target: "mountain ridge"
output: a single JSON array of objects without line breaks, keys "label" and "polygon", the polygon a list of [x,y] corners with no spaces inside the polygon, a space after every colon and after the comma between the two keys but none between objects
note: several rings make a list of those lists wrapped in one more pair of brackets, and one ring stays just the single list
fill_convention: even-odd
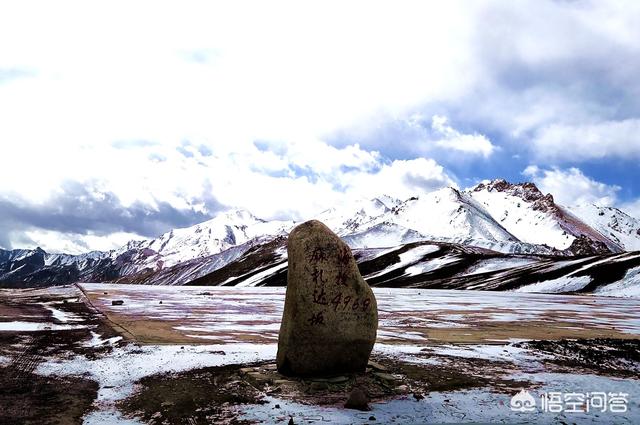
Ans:
[{"label": "mountain ridge", "polygon": [[[566,207],[556,204],[551,194],[544,194],[531,182],[511,184],[503,179],[483,182],[469,189],[444,188],[402,200],[386,195],[370,199],[357,199],[348,204],[330,208],[313,217],[324,222],[354,249],[369,250],[394,247],[419,242],[447,243],[457,246],[474,246],[498,253],[559,257],[601,255],[624,252],[627,246],[640,249],[640,221],[617,209],[596,206]],[[234,262],[250,251],[284,237],[297,223],[293,221],[262,220],[243,208],[224,212],[211,219],[187,228],[173,229],[154,239],[131,241],[119,249],[106,252],[91,252],[79,255],[49,254],[39,248],[32,250],[0,250],[0,282],[42,282],[50,284],[92,280],[163,284],[187,284]]]}]

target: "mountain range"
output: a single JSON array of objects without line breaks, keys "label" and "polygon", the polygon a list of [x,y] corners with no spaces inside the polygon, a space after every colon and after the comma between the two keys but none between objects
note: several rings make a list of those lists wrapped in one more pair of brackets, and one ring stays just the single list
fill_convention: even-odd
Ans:
[{"label": "mountain range", "polygon": [[[636,250],[640,251],[640,221],[616,208],[586,205],[568,207],[557,204],[551,194],[544,194],[532,183],[512,184],[503,180],[492,180],[463,191],[450,187],[402,200],[387,195],[334,206],[312,217],[325,223],[352,247],[364,276],[372,285],[385,286],[452,287],[480,289],[500,289],[554,291],[598,291],[617,284],[622,294],[632,293],[638,269]],[[95,251],[79,255],[50,254],[40,249],[0,250],[0,281],[6,286],[63,284],[78,281],[118,282],[147,284],[284,285],[286,281],[286,235],[297,223],[293,221],[265,221],[247,211],[238,209],[224,212],[209,220],[191,227],[172,230],[154,239],[131,241],[119,249],[106,252]],[[609,275],[600,269],[609,267]]]}]

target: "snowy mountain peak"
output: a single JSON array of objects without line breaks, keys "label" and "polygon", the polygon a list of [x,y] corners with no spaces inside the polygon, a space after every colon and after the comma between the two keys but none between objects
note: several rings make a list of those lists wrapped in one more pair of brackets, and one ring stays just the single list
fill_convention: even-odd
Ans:
[{"label": "snowy mountain peak", "polygon": [[546,211],[555,213],[558,212],[558,208],[554,201],[553,195],[549,194],[543,194],[535,184],[531,182],[523,182],[514,184],[502,179],[495,179],[495,180],[483,182],[471,189],[470,192],[479,192],[483,191],[494,192],[502,192],[520,198],[524,201],[531,203],[534,210]]},{"label": "snowy mountain peak", "polygon": [[219,213],[214,217],[206,221],[188,228],[200,228],[202,229],[217,226],[221,224],[241,227],[259,223],[264,223],[265,221],[253,215],[252,213],[245,209],[234,209]]},{"label": "snowy mountain peak", "polygon": [[419,204],[425,202],[433,202],[437,203],[444,202],[459,202],[462,198],[462,194],[456,189],[452,187],[444,187],[428,193],[414,196],[409,198],[400,204],[398,210],[401,210],[412,204]]},{"label": "snowy mountain peak", "polygon": [[214,217],[204,222],[189,227],[174,229],[154,239],[130,242],[126,246],[112,254],[113,258],[125,258],[130,263],[133,271],[141,270],[147,268],[159,270],[185,261],[214,255],[239,245],[246,244],[265,236],[274,236],[284,234],[293,226],[293,221],[269,221],[261,219],[244,209],[234,209],[221,212]]},{"label": "snowy mountain peak", "polygon": [[387,196],[383,196],[371,199],[357,199],[347,204],[325,210],[313,218],[323,222],[331,229],[339,235],[344,235],[358,231],[362,226],[373,222],[379,217],[392,210],[389,204],[396,205],[401,201],[399,201]]},{"label": "snowy mountain peak", "polygon": [[[619,252],[625,249],[618,241],[609,238],[599,230],[591,227],[575,214],[555,203],[552,194],[543,194],[535,184],[529,182],[513,184],[501,179],[484,182],[466,191],[470,196],[483,205],[485,209],[507,229],[522,241],[537,244],[546,244],[561,250],[571,247],[576,238],[583,236],[590,240],[604,244],[613,252]],[[581,242],[580,247],[586,246]]]},{"label": "snowy mountain peak", "polygon": [[[388,229],[398,229],[401,233],[397,234],[399,242],[407,237],[403,234],[409,229],[429,239],[436,240],[464,242],[481,239],[493,242],[500,241],[510,241],[517,242],[516,238],[507,231],[498,223],[477,203],[456,189],[448,187],[410,198],[378,218],[375,222],[369,223],[371,228],[380,223],[395,226],[387,226]],[[388,235],[384,240],[391,240]],[[380,228],[376,228],[376,232],[380,232]]]},{"label": "snowy mountain peak", "polygon": [[392,209],[398,205],[402,203],[402,201],[401,200],[385,194],[374,198],[374,199],[381,203],[389,209]]},{"label": "snowy mountain peak", "polygon": [[[388,210],[392,209],[384,202],[380,199],[378,198],[373,198],[371,201],[372,205],[376,208],[387,210]],[[364,208],[359,211],[365,211]]]}]

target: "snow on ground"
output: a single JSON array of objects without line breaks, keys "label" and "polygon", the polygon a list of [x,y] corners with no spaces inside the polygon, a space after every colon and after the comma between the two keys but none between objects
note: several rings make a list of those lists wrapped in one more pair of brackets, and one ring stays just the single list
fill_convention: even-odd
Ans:
[{"label": "snow on ground", "polygon": [[83,418],[83,425],[103,425],[107,424],[130,425],[142,425],[145,423],[134,419],[125,418],[119,411],[113,409],[111,410],[96,410],[89,413]]},{"label": "snow on ground", "polygon": [[37,373],[43,375],[81,375],[88,374],[100,384],[98,401],[112,401],[121,399],[129,395],[133,389],[133,383],[143,377],[159,373],[184,371],[197,368],[229,364],[248,363],[276,357],[276,344],[239,344],[185,345],[144,345],[130,344],[123,347],[114,347],[113,352],[104,357],[89,359],[81,355],[68,359],[50,360],[38,366]]},{"label": "snow on ground", "polygon": [[81,329],[87,327],[84,325],[62,325],[50,323],[37,322],[15,321],[8,322],[0,322],[0,331],[9,331],[28,332],[48,330],[64,330]]},{"label": "snow on ground", "polygon": [[[104,284],[82,284],[83,288],[89,293],[93,304],[102,311],[132,320],[157,320],[172,324],[174,330],[192,338],[211,343],[229,343],[246,341],[248,336],[253,342],[268,342],[277,340],[282,311],[285,288],[196,287],[138,286],[128,286]],[[120,306],[112,306],[111,301],[115,299],[123,300],[124,304]]]},{"label": "snow on ground", "polygon": [[640,267],[636,267],[629,270],[628,271],[623,279],[618,282],[597,288],[594,294],[607,296],[626,297],[640,298]]},{"label": "snow on ground", "polygon": [[409,267],[405,271],[405,273],[410,276],[423,274],[440,268],[446,265],[459,261],[460,257],[453,255],[449,255],[438,258],[431,259]]},{"label": "snow on ground", "polygon": [[495,361],[506,361],[514,363],[527,363],[531,364],[537,358],[532,356],[529,350],[517,347],[507,344],[506,345],[500,344],[495,345],[483,344],[469,344],[459,345],[446,344],[442,345],[429,346],[427,350],[435,355],[442,356],[448,356],[479,359],[483,359]]},{"label": "snow on ground", "polygon": [[472,326],[480,322],[494,323],[507,320],[516,323],[527,323],[545,320],[551,326],[555,317],[584,328],[593,327],[615,327],[631,333],[640,333],[640,318],[628,312],[640,308],[640,300],[608,298],[587,295],[583,296],[484,291],[394,289],[374,288],[380,312],[381,328],[399,332],[404,325],[415,327],[418,322],[422,328],[425,324],[415,320],[422,319],[433,319],[439,322],[451,322],[461,326]]},{"label": "snow on ground", "polygon": [[518,288],[513,291],[518,292],[526,292],[549,293],[559,293],[571,291],[577,291],[583,288],[591,282],[591,278],[587,276],[571,277],[573,276],[564,276],[559,278],[536,283]]},{"label": "snow on ground", "polygon": [[[520,378],[535,381],[541,385],[539,389],[530,392],[537,400],[536,411],[527,414],[527,419],[533,423],[553,424],[564,423],[593,424],[610,423],[621,424],[640,424],[640,404],[637,396],[640,392],[640,380],[634,379],[623,379],[587,374],[574,374],[539,372],[534,374],[525,373],[513,374],[514,379]],[[626,412],[615,413],[608,410],[604,412],[593,409],[587,413],[573,413],[565,411],[560,413],[542,412],[540,395],[552,392],[567,394],[604,393],[609,394],[613,393],[617,394],[622,393],[627,395],[628,403]]]},{"label": "snow on ground", "polygon": [[[240,408],[242,419],[259,421],[263,423],[275,423],[283,418],[293,417],[295,423],[334,423],[347,424],[378,423],[415,424],[448,423],[523,423],[548,424],[569,423],[592,424],[610,423],[623,424],[640,424],[640,411],[637,400],[631,395],[640,393],[640,380],[622,380],[592,375],[579,375],[544,373],[539,374],[513,375],[525,379],[532,379],[540,383],[540,387],[529,391],[536,401],[535,410],[527,412],[512,411],[510,407],[511,395],[482,389],[427,393],[424,399],[417,400],[411,395],[388,401],[370,404],[372,411],[364,412],[344,409],[340,407],[306,405],[274,397],[266,397],[268,404],[244,406]],[[590,411],[573,413],[565,409],[560,412],[543,411],[541,404],[541,395],[555,392],[584,394],[588,392],[625,393],[630,397],[628,411],[623,413]],[[281,409],[275,409],[276,404],[280,405]],[[373,415],[375,422],[369,419]]]},{"label": "snow on ground", "polygon": [[[57,303],[58,305],[63,303],[61,302],[49,302],[45,303],[39,303],[42,305],[48,310],[52,313],[53,318],[58,321],[65,323],[72,322],[82,322],[84,319],[72,313],[63,311],[54,307]],[[77,299],[69,301],[77,302]]]},{"label": "snow on ground", "polygon": [[82,346],[90,348],[93,347],[98,347],[108,345],[113,345],[123,339],[121,336],[112,337],[112,338],[103,339],[101,335],[91,330],[91,336],[92,336],[90,340],[83,343]]},{"label": "snow on ground", "polygon": [[[151,374],[183,371],[195,368],[275,360],[278,329],[282,311],[284,288],[158,287],[86,284],[84,288],[99,309],[123,312],[141,320],[174,321],[175,330],[198,335],[205,344],[140,345],[133,343],[122,345],[118,337],[108,339],[93,331],[84,346],[103,347],[111,344],[112,350],[95,356],[76,355],[45,359],[35,371],[42,375],[84,375],[99,382],[99,389],[93,410],[84,419],[86,424],[114,423],[137,424],[135,420],[124,419],[116,409],[116,402],[132,394],[136,381]],[[608,391],[640,394],[640,381],[631,379],[624,380],[599,376],[541,373],[538,366],[541,357],[532,358],[529,350],[510,345],[515,339],[502,337],[479,343],[455,344],[435,341],[430,333],[443,329],[447,333],[461,333],[485,323],[492,328],[519,323],[526,327],[531,322],[541,322],[550,328],[569,325],[580,330],[594,328],[640,335],[639,301],[635,299],[520,293],[375,288],[380,312],[379,336],[372,354],[409,362],[437,365],[449,358],[478,359],[510,364],[527,374],[513,374],[513,378],[539,382],[535,395],[544,391]],[[617,416],[559,413],[517,413],[508,409],[511,395],[481,388],[467,391],[430,392],[422,401],[409,396],[371,404],[372,412],[350,411],[340,407],[305,405],[270,396],[267,404],[236,406],[243,419],[274,423],[292,416],[297,424],[306,421],[341,423],[363,423],[373,415],[378,423],[489,422],[594,423],[601,421],[620,423],[640,423],[640,410],[634,397],[628,414]],[[256,333],[266,335],[257,343],[239,343],[243,335]],[[112,306],[109,301],[115,297],[126,300],[124,306]],[[83,326],[75,323],[56,326]],[[207,342],[211,336],[216,343]],[[7,361],[0,357],[0,365]]]},{"label": "snow on ground", "polygon": [[427,345],[421,344],[417,345],[403,344],[387,344],[377,343],[373,350],[373,354],[379,354],[412,363],[427,364],[439,364],[441,356],[460,357],[474,359],[480,359],[513,363],[520,364],[526,364],[530,367],[537,366],[537,361],[540,357],[533,356],[529,350],[511,345],[511,343],[525,340],[519,340],[513,339],[508,342],[501,341],[496,344],[431,344]]},{"label": "snow on ground", "polygon": [[87,375],[99,384],[98,396],[94,404],[94,412],[89,415],[85,423],[98,423],[102,420],[108,419],[121,423],[114,403],[129,396],[134,390],[134,383],[144,377],[159,373],[178,372],[198,368],[231,364],[246,363],[275,358],[276,345],[270,344],[178,345],[144,345],[130,344],[123,347],[115,347],[109,355],[90,359],[80,354],[69,359],[51,359],[37,366],[36,373],[46,376],[51,375],[67,376],[72,375]]},{"label": "snow on ground", "polygon": [[471,268],[470,268],[461,275],[471,275],[508,269],[522,266],[540,261],[539,259],[527,258],[509,258],[507,259],[493,259],[483,260],[479,262]]},{"label": "snow on ground", "polygon": [[386,274],[392,271],[406,266],[421,260],[423,256],[439,251],[440,247],[436,245],[420,245],[411,249],[410,249],[403,253],[399,254],[399,261],[391,265],[380,271],[366,276],[368,278],[372,278]]}]

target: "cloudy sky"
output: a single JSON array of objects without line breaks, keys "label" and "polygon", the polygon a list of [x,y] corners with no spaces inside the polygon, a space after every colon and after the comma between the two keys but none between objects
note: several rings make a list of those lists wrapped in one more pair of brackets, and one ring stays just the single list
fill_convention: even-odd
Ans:
[{"label": "cloudy sky", "polygon": [[196,224],[228,208],[243,207],[264,218],[304,218],[353,197],[370,197],[383,193],[404,197],[446,186],[469,187],[483,179],[502,178],[512,181],[533,181],[563,204],[594,203],[617,206],[640,217],[640,2],[634,1],[521,1],[373,2],[190,2],[2,2],[0,16],[0,248],[41,247],[51,252],[114,248],[133,238],[152,237],[172,228]]}]

